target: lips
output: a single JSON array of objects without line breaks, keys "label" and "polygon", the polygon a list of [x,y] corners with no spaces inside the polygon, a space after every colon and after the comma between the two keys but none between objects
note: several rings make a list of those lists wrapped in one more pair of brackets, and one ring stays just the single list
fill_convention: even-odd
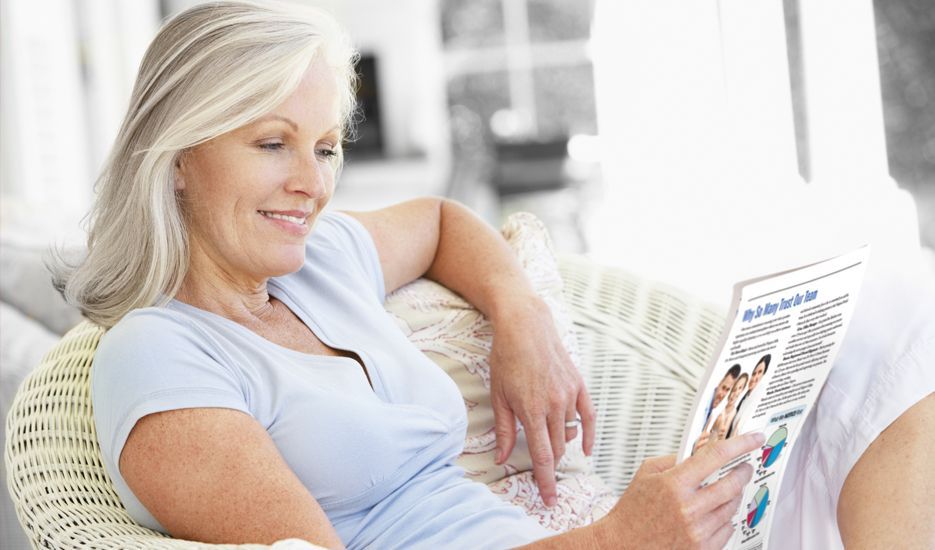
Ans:
[{"label": "lips", "polygon": [[274,219],[278,219],[296,224],[306,225],[308,213],[297,211],[265,211],[262,210],[258,211],[261,215]]},{"label": "lips", "polygon": [[303,211],[292,210],[290,211],[275,211],[257,210],[259,214],[289,235],[301,237],[306,236],[310,229],[310,225],[308,222],[311,213]]}]

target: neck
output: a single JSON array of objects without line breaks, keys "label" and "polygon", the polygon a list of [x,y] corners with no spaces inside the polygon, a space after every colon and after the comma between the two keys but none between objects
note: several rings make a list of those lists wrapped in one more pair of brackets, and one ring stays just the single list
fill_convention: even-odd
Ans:
[{"label": "neck", "polygon": [[189,268],[175,299],[246,325],[266,319],[271,313],[273,309],[267,289],[268,278],[256,278],[241,274],[235,274],[201,254],[196,254],[193,249]]}]

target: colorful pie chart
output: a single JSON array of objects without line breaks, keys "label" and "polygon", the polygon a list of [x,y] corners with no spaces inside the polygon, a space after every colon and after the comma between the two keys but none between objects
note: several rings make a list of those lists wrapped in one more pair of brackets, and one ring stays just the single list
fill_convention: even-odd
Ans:
[{"label": "colorful pie chart", "polygon": [[748,503],[747,510],[747,524],[749,528],[754,528],[761,520],[765,512],[769,499],[769,491],[766,485],[762,485],[754,495],[753,499]]},{"label": "colorful pie chart", "polygon": [[769,467],[778,459],[780,454],[786,443],[788,431],[784,424],[774,432],[767,440],[762,449],[761,464],[765,467]]}]

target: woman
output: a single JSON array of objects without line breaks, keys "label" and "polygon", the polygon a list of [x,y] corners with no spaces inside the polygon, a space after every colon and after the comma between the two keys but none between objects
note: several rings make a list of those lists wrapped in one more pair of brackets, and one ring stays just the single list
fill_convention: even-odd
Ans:
[{"label": "woman", "polygon": [[736,410],[725,437],[729,438],[736,434],[737,423],[745,410],[744,407],[745,403],[750,404],[747,400],[759,384],[760,381],[767,372],[771,359],[771,354],[766,354],[760,358],[751,373],[747,389],[736,406]]},{"label": "woman", "polygon": [[737,412],[740,397],[746,389],[749,378],[748,373],[742,373],[739,378],[735,381],[728,396],[724,409],[715,421],[712,432],[716,433],[717,439],[724,439],[728,437],[728,431]]},{"label": "woman", "polygon": [[594,410],[581,378],[560,345],[552,321],[499,236],[457,203],[425,198],[368,213],[323,213],[334,189],[353,106],[353,53],[331,18],[314,10],[239,2],[215,2],[185,11],[164,26],[145,55],[126,119],[101,178],[90,230],[88,257],[63,278],[64,293],[93,320],[109,328],[96,353],[92,381],[95,420],[105,465],[131,515],[142,524],[178,537],[209,542],[270,542],[294,536],[327,547],[560,546],[636,546],[720,547],[732,532],[730,521],[751,468],[738,468],[721,482],[699,490],[699,482],[732,458],[758,447],[763,437],[752,435],[720,444],[675,467],[670,457],[647,461],[612,512],[596,524],[555,537],[481,485],[467,480],[453,463],[462,447],[466,420],[461,397],[450,379],[410,345],[381,309],[384,295],[423,275],[462,294],[492,319],[491,386],[500,462],[512,452],[517,418],[526,430],[541,494],[548,505],[555,503],[554,466],[581,423],[586,453],[593,442]]}]

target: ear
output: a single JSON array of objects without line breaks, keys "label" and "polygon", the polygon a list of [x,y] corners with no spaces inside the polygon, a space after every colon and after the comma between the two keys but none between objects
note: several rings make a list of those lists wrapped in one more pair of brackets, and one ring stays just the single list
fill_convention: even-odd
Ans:
[{"label": "ear", "polygon": [[174,165],[174,190],[177,192],[181,191],[185,189],[185,181],[183,173],[183,162],[184,152],[180,152],[176,157]]}]

